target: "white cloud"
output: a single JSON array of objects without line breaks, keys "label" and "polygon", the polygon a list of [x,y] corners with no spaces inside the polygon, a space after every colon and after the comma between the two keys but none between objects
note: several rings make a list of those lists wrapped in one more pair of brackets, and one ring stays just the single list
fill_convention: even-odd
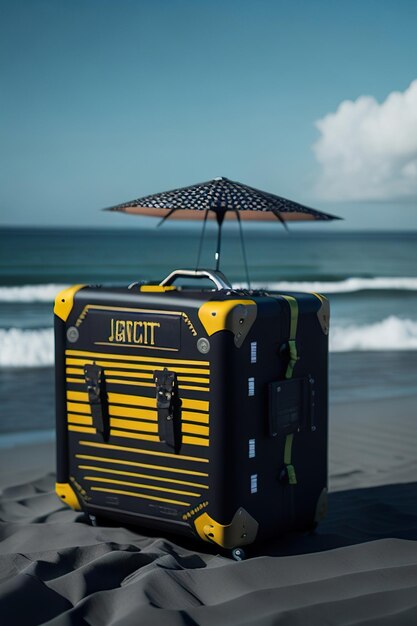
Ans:
[{"label": "white cloud", "polygon": [[355,101],[346,100],[341,103],[335,113],[329,113],[317,121],[316,125],[320,132],[320,136],[313,148],[316,157],[321,166],[321,172],[317,183],[316,190],[320,198],[331,200],[385,200],[417,197],[417,79],[403,92],[392,92],[380,105],[373,96],[361,96]]}]

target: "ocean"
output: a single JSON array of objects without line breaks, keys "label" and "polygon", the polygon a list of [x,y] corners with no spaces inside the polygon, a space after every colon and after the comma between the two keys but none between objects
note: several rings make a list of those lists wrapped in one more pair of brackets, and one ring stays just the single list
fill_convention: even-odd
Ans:
[{"label": "ocean", "polygon": [[[283,231],[278,227],[255,226],[244,230],[252,287],[268,287],[275,290],[310,291],[320,292],[329,297],[331,308],[330,355],[330,407],[333,403],[412,395],[417,392],[417,232],[379,233],[343,233],[317,230],[314,224],[309,231],[292,228],[288,234]],[[1,228],[0,234],[0,447],[15,442],[52,438],[54,425],[53,352],[53,299],[60,289],[73,283],[127,285],[134,281],[162,279],[176,267],[195,267],[198,250],[200,230],[194,226],[168,224],[161,228],[113,230],[32,228]],[[224,227],[222,250],[222,270],[235,285],[244,285],[245,275],[239,237],[233,225]],[[212,268],[215,245],[215,229],[209,226],[200,265]]]}]

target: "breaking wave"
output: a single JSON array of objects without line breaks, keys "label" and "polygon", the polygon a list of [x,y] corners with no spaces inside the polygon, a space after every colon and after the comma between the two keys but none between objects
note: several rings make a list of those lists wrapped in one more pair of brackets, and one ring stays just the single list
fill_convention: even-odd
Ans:
[{"label": "breaking wave", "polygon": [[66,285],[54,284],[43,284],[39,285],[6,286],[0,286],[0,302],[18,302],[26,303],[33,302],[53,302],[57,294],[66,287]]},{"label": "breaking wave", "polygon": [[331,330],[330,335],[330,351],[335,352],[367,351],[417,350],[417,321],[406,319],[402,319],[395,316],[390,316],[382,321],[366,325],[358,326],[354,325],[340,326],[335,325]]},{"label": "breaking wave", "polygon": [[[417,321],[391,316],[381,321],[366,325],[332,325],[330,335],[330,351],[335,352],[368,351],[390,351],[417,350]],[[0,367],[37,367],[54,366],[54,337],[52,328],[29,330],[12,328],[10,329],[0,329]]]},{"label": "breaking wave", "polygon": [[[417,277],[380,277],[366,278],[353,277],[338,281],[269,281],[252,283],[253,289],[268,289],[272,291],[302,291],[332,294],[341,293],[350,293],[367,290],[396,290],[417,291]],[[68,285],[56,284],[38,284],[40,285],[0,286],[0,302],[18,303],[43,302],[53,302],[57,294]],[[235,282],[234,287],[246,287],[243,282]]]},{"label": "breaking wave", "polygon": [[[264,288],[273,291],[286,291],[317,292],[327,294],[346,293],[350,293],[367,290],[402,290],[417,291],[417,277],[385,277],[363,278],[356,278],[352,277],[341,281],[296,281],[260,282],[252,283],[252,288],[256,289],[260,289]],[[243,283],[238,283],[234,287],[245,286]]]},{"label": "breaking wave", "polygon": [[30,330],[26,330],[15,328],[9,329],[0,329],[0,367],[39,367],[52,366],[54,363],[54,333],[52,328]]}]

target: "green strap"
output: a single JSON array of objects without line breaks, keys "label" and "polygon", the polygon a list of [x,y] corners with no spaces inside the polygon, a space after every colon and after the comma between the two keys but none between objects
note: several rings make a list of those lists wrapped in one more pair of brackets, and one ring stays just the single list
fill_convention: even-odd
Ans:
[{"label": "green strap", "polygon": [[[297,351],[296,341],[296,337],[298,318],[298,304],[296,299],[291,296],[282,296],[288,303],[290,307],[290,336],[288,341],[290,358],[285,377],[288,379],[292,378],[293,374],[294,368],[299,358]],[[297,481],[295,469],[291,462],[292,456],[293,433],[286,436],[284,451],[284,464],[286,467],[289,485],[293,485],[297,484]]]},{"label": "green strap", "polygon": [[292,442],[293,444],[293,435],[292,433],[288,435],[287,436],[285,441],[284,456],[284,464],[287,465],[291,464]]},{"label": "green strap", "polygon": [[296,335],[298,319],[298,305],[297,301],[294,297],[290,296],[282,296],[288,303],[290,307],[290,334],[288,343],[289,347],[290,360],[286,371],[285,378],[292,378],[294,368],[299,358],[297,351],[296,340]]},{"label": "green strap", "polygon": [[292,451],[293,435],[292,433],[286,436],[284,451],[284,463],[286,467],[288,478],[289,484],[293,485],[298,483],[297,482],[296,474],[294,466],[291,463]]}]

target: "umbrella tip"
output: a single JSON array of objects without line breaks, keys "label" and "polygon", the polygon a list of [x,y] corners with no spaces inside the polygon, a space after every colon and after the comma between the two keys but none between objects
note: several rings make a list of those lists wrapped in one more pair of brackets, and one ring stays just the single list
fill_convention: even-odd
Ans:
[{"label": "umbrella tip", "polygon": [[222,176],[217,176],[219,177],[216,177],[212,180],[216,181],[218,181],[229,180],[226,177]]}]

